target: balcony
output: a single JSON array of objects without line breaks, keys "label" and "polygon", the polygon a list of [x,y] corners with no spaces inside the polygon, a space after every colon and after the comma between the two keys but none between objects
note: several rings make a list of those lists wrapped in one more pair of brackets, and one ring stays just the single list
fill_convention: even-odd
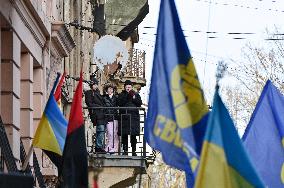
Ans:
[{"label": "balcony", "polygon": [[[86,142],[89,159],[89,179],[90,187],[92,187],[93,179],[96,179],[100,187],[124,187],[139,183],[136,179],[141,180],[142,175],[146,173],[147,167],[154,162],[156,156],[155,151],[150,148],[146,143],[144,137],[144,126],[146,114],[145,108],[125,107],[96,107],[90,108],[84,107],[84,117],[86,132]],[[127,113],[130,118],[131,116],[128,112],[132,110],[138,110],[140,119],[139,123],[140,127],[140,134],[136,137],[137,141],[136,148],[136,152],[137,156],[132,156],[131,148],[131,144],[128,144],[129,146],[127,151],[123,151],[122,146],[121,138],[119,136],[118,151],[111,154],[107,151],[105,153],[99,152],[95,152],[95,143],[96,135],[95,131],[96,129],[91,122],[89,114],[89,109],[100,109],[106,111],[111,108],[115,113],[113,114],[106,113],[104,114],[118,120],[118,121],[123,124],[123,118]],[[49,160],[47,156],[43,154],[42,156],[41,169],[56,169],[53,163]],[[51,176],[49,177],[45,177],[49,183],[56,182],[56,177]]]},{"label": "balcony", "polygon": [[[125,107],[95,107],[91,108],[84,108],[86,114],[85,118],[87,149],[89,156],[89,179],[95,176],[99,178],[97,180],[100,187],[119,187],[130,186],[138,182],[136,180],[141,180],[141,175],[146,174],[146,170],[148,166],[154,162],[155,156],[155,151],[150,148],[146,143],[144,136],[144,126],[146,114],[145,108]],[[127,116],[131,119],[131,114],[129,114],[130,111],[137,110],[139,111],[140,121],[139,120],[140,130],[140,134],[136,138],[137,142],[136,147],[136,155],[138,155],[133,157],[132,148],[128,146],[127,151],[123,151],[121,136],[120,138],[119,136],[118,151],[111,154],[107,151],[107,153],[95,152],[94,142],[96,138],[95,129],[90,121],[90,118],[88,114],[88,109],[104,110],[106,111],[110,109],[115,112],[112,114],[104,113],[109,117],[113,117],[113,119],[117,119],[122,128],[119,130],[121,131],[120,136],[123,131],[124,117]],[[130,125],[130,131],[131,129],[131,123]]]}]

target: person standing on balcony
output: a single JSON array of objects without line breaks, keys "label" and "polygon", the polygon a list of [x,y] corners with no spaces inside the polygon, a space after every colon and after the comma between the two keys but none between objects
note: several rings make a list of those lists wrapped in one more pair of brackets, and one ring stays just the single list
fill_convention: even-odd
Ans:
[{"label": "person standing on balcony", "polygon": [[[98,152],[105,153],[104,147],[105,133],[105,127],[106,123],[105,118],[105,114],[104,109],[94,108],[96,109],[89,109],[90,118],[94,126],[96,126],[96,134],[95,147],[95,151]],[[99,90],[98,87],[98,80],[93,76],[89,79],[91,80],[90,85],[91,89],[85,92],[85,102],[88,107],[104,107],[105,105],[103,100],[103,96],[101,95]]]},{"label": "person standing on balcony", "polygon": [[[118,111],[119,110],[111,108],[113,109],[106,109],[106,113],[105,116],[107,121],[106,132],[106,138],[107,142],[106,144],[105,151],[111,153],[109,154],[117,153],[118,151],[118,146],[119,142],[118,135],[118,120],[117,122],[118,115]],[[105,107],[117,107],[117,96],[115,96],[114,89],[115,89],[113,85],[109,84],[104,88],[106,94],[104,95],[104,99]]]},{"label": "person standing on balcony", "polygon": [[[132,156],[136,156],[136,145],[137,143],[136,136],[139,136],[140,132],[140,118],[139,111],[140,110],[136,109],[131,108],[133,109],[126,109],[120,110],[120,115],[121,115],[119,119],[120,120],[119,129],[118,133],[122,140],[124,155],[127,155],[128,149],[128,135],[130,135],[130,139],[132,150]],[[130,80],[126,80],[124,86],[124,90],[119,94],[118,99],[118,105],[121,107],[141,107],[142,103],[141,97],[140,97],[139,93],[135,92],[132,87],[132,83]]]}]

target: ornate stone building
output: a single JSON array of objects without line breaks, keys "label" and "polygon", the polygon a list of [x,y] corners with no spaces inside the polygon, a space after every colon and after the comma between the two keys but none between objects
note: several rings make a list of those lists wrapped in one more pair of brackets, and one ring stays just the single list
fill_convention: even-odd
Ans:
[{"label": "ornate stone building", "polygon": [[[68,24],[69,30],[76,44],[75,49],[71,52],[70,56],[65,58],[64,62],[65,70],[71,77],[78,77],[82,64],[85,80],[89,80],[90,74],[96,73],[96,77],[98,78],[101,91],[105,83],[112,83],[116,85],[119,93],[123,89],[123,85],[126,79],[130,79],[133,83],[137,91],[146,84],[145,75],[145,52],[134,48],[134,44],[139,41],[138,26],[148,12],[148,5],[147,0],[138,1],[134,0],[94,0],[86,1],[66,0],[64,4],[64,22]],[[115,185],[119,187],[134,184],[135,180],[141,169],[145,169],[144,162],[142,166],[140,158],[136,159],[114,158],[102,162],[107,166],[95,167],[102,160],[95,157],[91,157],[93,153],[90,152],[90,165],[89,180],[91,187],[93,182],[93,177],[99,177],[98,182],[100,187],[107,187]],[[114,61],[112,65],[105,66],[101,69],[97,69],[97,65],[94,58],[93,46],[100,38],[107,34],[118,36],[124,43],[125,47],[129,53],[129,57],[126,66],[119,68],[119,62]],[[73,93],[73,89],[77,82],[70,78],[67,82],[69,86],[65,90],[66,98],[65,111],[68,112]],[[87,129],[87,149],[91,152],[93,134],[92,125],[88,125],[87,121],[84,122]],[[88,114],[85,110],[86,121]]]},{"label": "ornate stone building", "polygon": [[[0,104],[0,114],[7,132],[10,146],[17,163],[18,169],[20,169],[20,141],[23,141],[26,152],[29,148],[35,131],[39,122],[56,76],[57,72],[63,73],[64,71],[70,76],[63,88],[64,92],[64,113],[68,119],[69,110],[73,96],[73,91],[77,82],[70,77],[78,77],[82,65],[85,80],[89,79],[90,74],[96,73],[102,88],[104,83],[111,82],[118,86],[118,91],[122,90],[123,83],[127,78],[133,81],[137,90],[145,85],[145,52],[134,49],[134,43],[139,42],[138,26],[148,12],[148,5],[147,0],[138,1],[134,0],[88,0],[84,1],[76,0],[0,0],[0,55],[1,59],[0,72],[0,89],[1,93]],[[119,70],[116,62],[103,70],[97,70],[97,66],[94,62],[93,46],[105,33],[117,36],[124,41],[126,47],[129,52],[129,59],[126,66]],[[53,179],[57,173],[57,171],[41,151],[37,150],[37,157],[43,173],[47,179]],[[34,165],[31,157],[30,164]]]},{"label": "ornate stone building", "polygon": [[[0,34],[0,54],[1,60],[0,71],[1,75],[0,86],[1,94],[0,103],[1,107],[0,112],[13,154],[19,170],[21,168],[20,161],[20,142],[23,141],[26,152],[29,148],[34,134],[42,114],[57,72],[63,72],[63,58],[68,56],[71,51],[76,45],[62,19],[63,14],[58,5],[64,2],[59,0],[44,0],[40,1],[36,0],[0,0],[0,23],[1,27]],[[41,151],[38,151],[38,161],[41,161]],[[30,165],[33,161],[31,157]]]}]

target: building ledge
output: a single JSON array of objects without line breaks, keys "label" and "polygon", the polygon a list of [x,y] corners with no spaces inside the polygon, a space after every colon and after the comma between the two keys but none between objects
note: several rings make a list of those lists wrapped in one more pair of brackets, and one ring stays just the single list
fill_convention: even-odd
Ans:
[{"label": "building ledge", "polygon": [[50,23],[48,19],[48,16],[43,12],[42,8],[43,8],[41,4],[42,3],[41,1],[33,0],[23,0],[20,2],[24,2],[25,4],[31,12],[34,18],[37,22],[37,23],[46,37],[50,36]]},{"label": "building ledge", "polygon": [[119,155],[99,154],[91,154],[89,157],[89,168],[111,167],[116,167],[135,168],[139,168],[143,169],[144,172],[146,172],[146,159],[140,156],[131,156]]},{"label": "building ledge", "polygon": [[144,157],[138,156],[111,155],[105,154],[91,154],[89,157],[89,181],[91,188],[93,185],[93,179],[97,182],[100,187],[113,187],[111,188],[128,187],[133,185],[138,182],[136,181],[137,177],[141,178],[142,174],[146,174],[146,161]]},{"label": "building ledge", "polygon": [[64,22],[56,21],[57,22],[53,22],[51,28],[52,33],[51,35],[52,41],[54,44],[61,57],[67,57],[68,55],[75,46],[75,43],[68,30]]},{"label": "building ledge", "polygon": [[146,86],[146,80],[145,78],[132,76],[125,75],[121,80],[122,84],[123,83],[127,80],[130,80],[134,85],[138,84],[142,86],[142,87]]}]

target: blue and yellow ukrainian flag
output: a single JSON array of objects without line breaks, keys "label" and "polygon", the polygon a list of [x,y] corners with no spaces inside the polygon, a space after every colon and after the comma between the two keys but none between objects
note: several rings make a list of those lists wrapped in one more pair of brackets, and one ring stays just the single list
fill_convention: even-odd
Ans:
[{"label": "blue and yellow ukrainian flag", "polygon": [[67,122],[55,99],[54,95],[54,91],[58,82],[60,75],[58,75],[48,100],[44,111],[42,115],[42,117],[35,133],[32,145],[35,147],[58,154],[58,155],[62,156],[66,137],[67,131]]},{"label": "blue and yellow ukrainian flag", "polygon": [[255,170],[249,159],[227,110],[220,97],[217,90],[215,94],[212,113],[210,115],[204,140],[198,174],[195,183],[195,188],[206,188],[210,187],[223,188],[246,188],[255,187],[260,188],[265,187]]},{"label": "blue and yellow ukrainian flag", "polygon": [[[174,167],[188,172],[187,174],[196,169],[203,139],[205,133],[208,114],[208,108],[203,95],[203,91],[200,84],[191,55],[181,28],[180,23],[175,4],[173,0],[161,0],[158,26],[155,50],[150,91],[149,106],[145,128],[145,136],[147,141],[150,146],[162,152],[164,161],[168,164]],[[195,180],[191,179],[192,183]]]}]

